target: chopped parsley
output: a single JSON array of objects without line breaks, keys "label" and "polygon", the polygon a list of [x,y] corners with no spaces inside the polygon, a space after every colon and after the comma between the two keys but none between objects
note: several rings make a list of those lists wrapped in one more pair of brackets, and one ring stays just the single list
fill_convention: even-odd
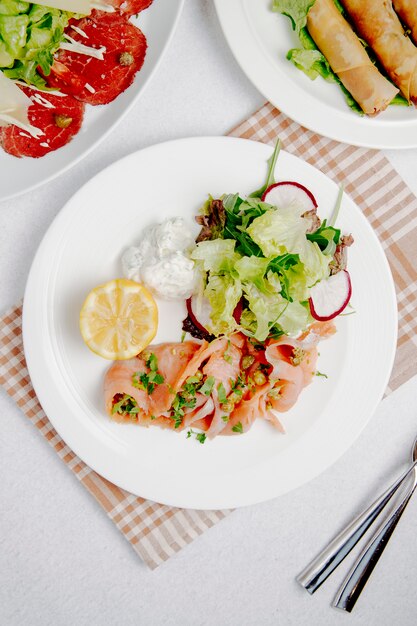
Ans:
[{"label": "chopped parsley", "polygon": [[243,434],[243,427],[241,422],[239,421],[236,425],[232,427],[232,431],[238,433]]},{"label": "chopped parsley", "polygon": [[138,406],[134,398],[127,394],[123,394],[122,398],[117,402],[113,406],[111,411],[112,415],[116,414],[123,415],[127,414],[134,415],[138,414],[141,410]]},{"label": "chopped parsley", "polygon": [[218,398],[220,403],[222,404],[226,402],[227,400],[227,396],[226,391],[221,381],[217,387]]},{"label": "chopped parsley", "polygon": [[201,377],[194,375],[195,376],[191,376],[186,379],[186,383],[187,385],[191,385],[198,384],[200,381],[201,383]]},{"label": "chopped parsley", "polygon": [[207,437],[205,433],[198,433],[194,431],[191,429],[190,428],[187,432],[187,438],[189,438],[193,435],[195,435],[197,441],[198,441],[202,444],[204,443]]},{"label": "chopped parsley", "polygon": [[221,417],[221,418],[226,424],[229,420],[229,415],[224,415],[222,416]]},{"label": "chopped parsley", "polygon": [[211,393],[215,383],[215,378],[212,376],[208,376],[210,377],[207,377],[204,383],[199,390],[203,395],[209,396]]},{"label": "chopped parsley", "polygon": [[132,376],[132,383],[134,387],[145,390],[150,395],[154,392],[155,386],[164,383],[164,378],[158,371],[158,363],[156,355],[154,353],[146,354],[145,364],[150,371],[148,373],[144,372],[135,372]]},{"label": "chopped parsley", "polygon": [[316,376],[326,378],[327,380],[328,376],[328,375],[324,373],[322,373],[318,371],[316,371],[315,374]]},{"label": "chopped parsley", "polygon": [[185,412],[184,408],[195,408],[197,400],[196,395],[196,385],[190,382],[186,382],[181,391],[177,393],[172,404],[170,417],[175,421],[174,428],[178,428],[181,426]]},{"label": "chopped parsley", "polygon": [[146,361],[145,360],[146,365],[151,371],[155,371],[155,373],[158,369],[158,363],[156,355],[154,353],[150,353],[150,354]]},{"label": "chopped parsley", "polygon": [[147,373],[143,372],[141,373],[137,372],[133,374],[132,379],[132,383],[134,387],[145,390],[150,396],[154,390],[156,385],[162,384],[164,381],[164,377],[160,374],[154,371]]},{"label": "chopped parsley", "polygon": [[228,340],[227,347],[224,353],[223,358],[227,363],[232,364],[233,362],[232,355],[231,357],[229,350],[230,352],[231,342],[229,338]]}]

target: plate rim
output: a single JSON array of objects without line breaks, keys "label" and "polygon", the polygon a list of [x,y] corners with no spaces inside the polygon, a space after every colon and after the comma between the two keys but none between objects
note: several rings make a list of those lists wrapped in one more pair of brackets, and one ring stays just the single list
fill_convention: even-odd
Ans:
[{"label": "plate rim", "polygon": [[[119,124],[129,113],[144,93],[160,66],[175,34],[180,19],[184,8],[185,0],[177,0],[178,4],[178,8],[168,36],[163,46],[159,57],[140,89],[123,110],[116,118],[92,144],[84,150],[80,152],[78,156],[71,160],[64,166],[52,174],[29,186],[4,196],[0,196],[0,202],[8,201],[33,191],[51,182],[67,172],[78,164],[101,144],[116,128]],[[112,103],[110,103],[104,106],[111,106]],[[31,157],[22,157],[26,159]]]},{"label": "plate rim", "polygon": [[[349,135],[349,129],[345,122],[352,121],[352,125],[356,126],[357,119],[352,117],[353,113],[346,106],[346,112],[335,111],[323,102],[324,109],[319,120],[317,114],[313,122],[309,121],[308,112],[311,108],[303,105],[303,98],[313,98],[304,89],[288,80],[285,85],[286,89],[277,89],[278,96],[265,87],[265,83],[271,84],[270,77],[257,70],[265,64],[265,54],[254,39],[244,14],[245,10],[243,4],[244,0],[229,0],[225,2],[221,0],[214,0],[216,11],[224,36],[237,63],[241,69],[256,88],[271,104],[295,122],[311,131],[335,141],[364,148],[385,150],[389,149],[400,150],[417,148],[417,109],[415,120],[405,126],[401,142],[390,141],[388,137],[380,139],[386,129],[379,127],[368,127],[367,131],[372,129],[372,138],[363,140]],[[294,98],[290,101],[280,97],[281,92],[285,94],[286,90],[294,93]],[[330,115],[334,120],[334,130],[328,130],[327,124]],[[277,86],[280,78],[287,80],[283,72],[277,79]],[[381,120],[388,125],[392,125],[396,122]],[[355,134],[362,132],[359,126]],[[361,120],[368,120],[366,116],[359,118]],[[307,110],[307,116],[303,115]],[[344,132],[346,126],[348,130]]]},{"label": "plate rim", "polygon": [[[55,417],[50,417],[54,411],[49,411],[49,399],[43,390],[39,393],[40,386],[39,379],[43,374],[35,369],[34,363],[37,357],[32,347],[37,326],[35,318],[43,316],[38,313],[31,313],[29,309],[31,297],[33,303],[40,299],[31,295],[32,288],[35,284],[34,279],[44,249],[55,230],[59,229],[61,220],[65,222],[66,216],[70,214],[72,201],[77,196],[95,179],[103,175],[116,164],[131,158],[140,153],[163,149],[166,145],[190,143],[225,141],[266,145],[262,142],[232,137],[221,136],[217,137],[193,137],[173,140],[161,143],[133,152],[106,167],[88,181],[67,201],[64,207],[56,217],[48,229],[37,251],[31,267],[25,291],[22,327],[24,347],[28,370],[36,393],[51,423],[66,443],[69,438],[60,434],[60,428],[56,426]],[[152,494],[141,491],[140,497],[161,502],[169,506],[198,509],[202,510],[210,508],[216,510],[253,504],[275,497],[292,490],[308,482],[324,471],[328,470],[354,443],[369,422],[378,404],[382,397],[388,383],[396,351],[398,316],[397,304],[393,277],[385,253],[377,236],[363,213],[353,200],[352,201],[366,224],[370,234],[375,242],[385,267],[385,275],[388,280],[387,287],[390,291],[392,308],[391,312],[393,325],[390,346],[390,356],[388,360],[384,379],[380,386],[381,390],[372,405],[372,409],[363,420],[348,444],[338,451],[325,466],[310,474],[307,479],[277,494],[270,495],[266,498],[261,496],[257,499],[253,497],[232,501],[232,498],[219,500],[219,504],[203,502],[199,503],[187,501],[186,497],[182,500],[175,496],[173,500],[169,498],[155,498]],[[115,476],[110,476],[99,464],[88,459],[84,462],[92,469],[102,476],[130,492],[135,493],[128,480],[115,480]],[[67,444],[82,460],[85,455],[79,453],[78,444],[72,441]],[[306,164],[334,183],[329,177],[325,175],[312,165]],[[305,162],[299,157],[287,153],[292,158]],[[34,306],[36,312],[36,307],[43,309],[43,304]]]}]

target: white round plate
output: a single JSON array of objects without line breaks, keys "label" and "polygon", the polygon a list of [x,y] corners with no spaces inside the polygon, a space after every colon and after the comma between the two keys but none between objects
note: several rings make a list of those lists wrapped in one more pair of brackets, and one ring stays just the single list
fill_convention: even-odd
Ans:
[{"label": "white round plate", "polygon": [[298,38],[292,30],[290,20],[285,16],[271,11],[272,0],[214,0],[223,31],[233,53],[244,72],[261,93],[275,106],[298,123],[316,132],[341,142],[374,148],[409,148],[417,146],[417,111],[414,107],[392,106],[376,117],[360,116],[352,111],[345,102],[343,94],[336,84],[328,83],[320,77],[312,81],[285,58],[288,50],[299,46]]},{"label": "white round plate", "polygon": [[27,158],[17,158],[7,154],[0,147],[0,171],[7,174],[1,178],[0,193],[0,201],[14,197],[33,189],[53,179],[76,164],[98,145],[115,127],[134,105],[143,92],[151,77],[155,72],[172,37],[185,0],[154,0],[153,4],[132,20],[143,32],[147,39],[148,47],[144,65],[136,76],[133,84],[113,102],[107,105],[94,107],[87,104],[82,128],[69,144],[39,159]]},{"label": "white round plate", "polygon": [[[184,139],[161,144],[130,155],[101,172],[76,193],[54,221],[37,252],[29,277],[24,300],[23,331],[25,352],[31,379],[43,408],[59,434],[81,459],[110,481],[135,494],[159,502],[182,507],[212,509],[245,505],[269,499],[296,488],[327,468],[352,444],[371,416],[387,385],[396,345],[396,302],[392,279],[384,253],[370,225],[350,198],[344,197],[339,227],[354,234],[355,244],[348,252],[356,314],[339,318],[337,335],[320,344],[319,368],[329,379],[317,378],[303,392],[295,408],[281,416],[287,432],[284,436],[259,419],[248,434],[206,441],[203,445],[181,433],[112,422],[104,411],[102,385],[108,362],[90,352],[83,342],[77,325],[83,300],[92,287],[121,275],[121,254],[126,247],[137,241],[144,226],[180,215],[192,221],[208,194],[248,193],[262,185],[272,147],[242,139],[215,137]],[[323,219],[331,213],[338,191],[336,184],[312,166],[282,151],[276,169],[277,180],[298,180],[315,193]],[[180,340],[185,304],[159,301],[160,323],[155,343]]]}]

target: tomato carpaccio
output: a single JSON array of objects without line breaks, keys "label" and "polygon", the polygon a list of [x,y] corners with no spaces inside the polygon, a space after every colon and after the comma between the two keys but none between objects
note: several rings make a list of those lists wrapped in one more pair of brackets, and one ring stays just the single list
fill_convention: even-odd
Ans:
[{"label": "tomato carpaccio", "polygon": [[[103,60],[82,54],[63,50],[58,52],[50,74],[46,79],[49,86],[70,94],[76,98],[93,105],[106,104],[112,101],[133,83],[135,75],[141,68],[145,58],[147,46],[146,38],[140,30],[122,16],[116,13],[106,13],[93,11],[92,15],[72,22],[68,29],[73,39],[78,43],[98,49],[103,48]],[[71,26],[76,26],[76,31]]]},{"label": "tomato carpaccio", "polygon": [[28,115],[31,125],[42,130],[44,134],[39,138],[34,138],[27,132],[14,125],[7,126],[0,129],[0,144],[7,153],[17,157],[31,157],[38,158],[67,144],[80,129],[82,124],[85,105],[81,102],[68,95],[56,95],[45,92],[41,92],[25,87],[20,87],[32,101],[28,111]]}]

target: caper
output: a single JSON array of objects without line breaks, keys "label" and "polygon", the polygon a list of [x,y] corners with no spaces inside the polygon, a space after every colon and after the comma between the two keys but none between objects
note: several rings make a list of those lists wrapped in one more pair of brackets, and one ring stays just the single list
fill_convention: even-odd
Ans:
[{"label": "caper", "polygon": [[266,377],[260,370],[256,370],[258,371],[255,371],[253,377],[256,384],[257,385],[262,385],[266,383]]},{"label": "caper", "polygon": [[123,66],[129,66],[133,64],[134,60],[134,58],[132,54],[126,51],[120,54],[119,59],[119,64]]},{"label": "caper", "polygon": [[71,124],[73,120],[73,118],[63,114],[56,114],[54,117],[56,126],[60,127],[58,128],[64,129],[68,128]]},{"label": "caper", "polygon": [[253,364],[255,359],[254,356],[250,355],[247,355],[242,358],[242,369],[247,369]]}]

